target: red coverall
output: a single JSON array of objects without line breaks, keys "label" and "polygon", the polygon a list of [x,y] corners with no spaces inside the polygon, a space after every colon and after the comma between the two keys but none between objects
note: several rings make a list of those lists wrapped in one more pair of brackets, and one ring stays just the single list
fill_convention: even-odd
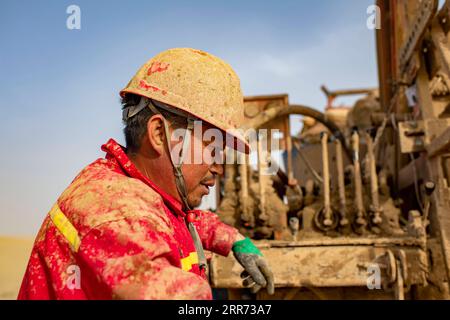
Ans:
[{"label": "red coverall", "polygon": [[[212,299],[211,289],[202,270],[198,266],[198,260],[193,241],[186,225],[184,213],[179,202],[158,188],[137,170],[120,146],[111,138],[101,149],[107,153],[105,159],[99,159],[84,168],[59,198],[44,221],[36,239],[18,297],[18,299],[109,299],[114,298],[137,299]],[[196,210],[197,218],[195,224],[205,249],[226,256],[230,251],[238,230],[221,222],[214,213]]]}]

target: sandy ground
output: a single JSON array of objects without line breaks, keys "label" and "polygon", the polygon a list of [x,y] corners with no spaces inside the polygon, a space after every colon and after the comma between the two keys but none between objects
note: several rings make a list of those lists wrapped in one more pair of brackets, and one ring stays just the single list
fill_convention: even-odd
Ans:
[{"label": "sandy ground", "polygon": [[6,237],[0,236],[0,300],[11,299],[16,299],[26,267],[32,247],[34,239]]}]

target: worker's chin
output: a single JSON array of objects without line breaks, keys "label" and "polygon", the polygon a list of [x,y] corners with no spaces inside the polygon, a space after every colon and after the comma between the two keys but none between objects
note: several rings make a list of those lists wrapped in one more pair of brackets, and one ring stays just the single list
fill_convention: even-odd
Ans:
[{"label": "worker's chin", "polygon": [[189,197],[188,198],[188,203],[191,208],[195,208],[199,206],[200,206],[203,196],[199,196],[193,195]]},{"label": "worker's chin", "polygon": [[200,206],[203,197],[209,194],[209,187],[201,184],[200,183],[193,191],[189,193],[187,198],[189,206],[192,208],[196,208],[196,207]]}]

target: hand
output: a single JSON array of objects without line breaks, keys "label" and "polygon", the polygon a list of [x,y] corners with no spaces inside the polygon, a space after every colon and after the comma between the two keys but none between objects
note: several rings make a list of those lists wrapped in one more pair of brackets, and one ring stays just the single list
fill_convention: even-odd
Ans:
[{"label": "hand", "polygon": [[270,295],[274,294],[274,285],[273,274],[266,260],[257,247],[253,244],[249,238],[245,238],[244,240],[236,241],[233,246],[233,252],[235,257],[245,270],[241,273],[241,278],[243,278],[243,286],[250,288],[251,292],[254,293],[258,292],[262,287],[267,287],[267,290]]}]

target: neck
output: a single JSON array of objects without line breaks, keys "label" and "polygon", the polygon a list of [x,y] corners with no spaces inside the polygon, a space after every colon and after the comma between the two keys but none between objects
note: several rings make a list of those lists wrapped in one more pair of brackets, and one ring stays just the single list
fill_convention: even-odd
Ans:
[{"label": "neck", "polygon": [[160,189],[177,200],[181,202],[178,192],[176,188],[175,179],[173,173],[173,169],[171,165],[170,160],[166,160],[162,157],[147,156],[143,153],[140,152],[136,153],[127,153],[128,158],[141,173],[143,175],[151,181]]},{"label": "neck", "polygon": [[151,173],[151,165],[148,164],[152,160],[148,158],[139,153],[127,153],[127,155],[130,160],[139,171],[146,177],[151,181],[155,181],[154,177]]}]

